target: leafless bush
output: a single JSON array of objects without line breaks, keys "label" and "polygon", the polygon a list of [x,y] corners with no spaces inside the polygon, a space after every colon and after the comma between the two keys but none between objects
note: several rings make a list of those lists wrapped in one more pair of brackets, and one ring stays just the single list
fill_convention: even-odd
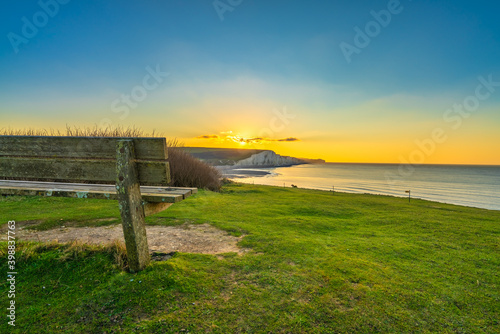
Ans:
[{"label": "leafless bush", "polygon": [[214,191],[219,191],[221,186],[221,173],[215,168],[208,165],[177,147],[169,147],[168,153],[169,157],[172,181],[170,185],[180,187],[185,186],[189,184],[191,187],[204,188]]}]

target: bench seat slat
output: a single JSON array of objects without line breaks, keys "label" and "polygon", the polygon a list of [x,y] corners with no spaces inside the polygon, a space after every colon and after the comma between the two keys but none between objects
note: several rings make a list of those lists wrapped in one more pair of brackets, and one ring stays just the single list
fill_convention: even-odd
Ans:
[{"label": "bench seat slat", "polygon": [[[107,199],[117,199],[117,197],[115,185],[89,184],[68,183],[20,181],[0,180],[0,194],[9,195],[32,196],[44,196],[63,197],[84,198]],[[158,187],[141,186],[141,192],[143,201],[148,202],[163,203],[177,203],[197,192],[196,188]]]},{"label": "bench seat slat", "polygon": [[[91,160],[87,159],[83,160],[53,159],[38,159],[26,158],[0,157],[0,178],[27,179],[57,180],[64,181],[71,181],[86,180],[92,182],[99,181],[112,183],[116,183],[116,162],[109,160]],[[164,161],[137,162],[140,184],[167,184],[169,181],[169,165]]]},{"label": "bench seat slat", "polygon": [[[107,159],[116,157],[116,151],[117,141],[125,138],[111,137],[62,137],[40,136],[0,136],[0,156],[48,157],[57,158],[82,158]],[[166,142],[166,138],[133,138],[136,159],[153,160],[165,160],[167,157]]]},{"label": "bench seat slat", "polygon": [[[115,191],[115,185],[99,184],[69,183],[53,182],[31,181],[1,180],[0,181],[0,188],[17,188],[44,189],[61,190],[82,189],[88,189],[98,191]],[[197,188],[183,187],[155,186],[140,186],[141,193],[146,194],[169,194],[173,193],[186,195],[186,198],[192,194],[197,193],[198,189]]]}]

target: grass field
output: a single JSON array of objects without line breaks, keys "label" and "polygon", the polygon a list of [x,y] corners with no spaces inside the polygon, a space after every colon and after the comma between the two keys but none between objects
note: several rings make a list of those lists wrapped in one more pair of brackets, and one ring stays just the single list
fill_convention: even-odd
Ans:
[{"label": "grass field", "polygon": [[[232,234],[245,236],[239,246],[250,249],[244,256],[230,253],[219,256],[179,253],[166,262],[156,262],[140,273],[132,274],[120,270],[109,247],[58,245],[17,242],[16,327],[10,327],[4,314],[0,327],[0,333],[27,333],[187,333],[213,332],[219,333],[500,333],[500,212],[423,201],[381,196],[324,192],[320,191],[235,184],[229,184],[219,193],[204,191],[146,220],[152,224],[209,223]],[[85,199],[8,197],[0,200],[0,220],[4,225],[9,220],[42,220],[41,228],[75,224],[80,226],[103,224],[101,218],[117,218],[105,224],[119,222],[117,202]],[[5,279],[0,283],[0,303],[6,315],[8,285]],[[4,241],[0,246],[2,259],[0,272],[7,273],[6,256],[7,245]]]}]

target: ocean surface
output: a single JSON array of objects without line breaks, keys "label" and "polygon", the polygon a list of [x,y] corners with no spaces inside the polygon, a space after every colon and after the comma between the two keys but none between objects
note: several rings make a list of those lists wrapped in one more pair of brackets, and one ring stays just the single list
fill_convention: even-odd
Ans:
[{"label": "ocean surface", "polygon": [[411,197],[452,204],[496,210],[500,210],[500,166],[442,165],[424,165],[370,164],[327,163],[274,168],[237,169],[232,171],[233,175],[228,177],[239,182],[290,187],[293,183],[300,188],[307,188],[325,190],[333,190],[341,192],[379,194],[404,197],[408,197],[407,190],[411,190]]}]

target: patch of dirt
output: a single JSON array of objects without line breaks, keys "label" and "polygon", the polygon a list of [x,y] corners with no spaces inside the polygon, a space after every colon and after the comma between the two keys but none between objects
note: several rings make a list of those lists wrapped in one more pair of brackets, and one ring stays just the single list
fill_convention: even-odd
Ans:
[{"label": "patch of dirt", "polygon": [[[216,254],[234,252],[241,254],[246,251],[236,245],[243,237],[235,237],[208,224],[184,224],[179,226],[146,226],[146,231],[148,240],[148,244],[151,252],[166,253],[180,252],[210,254]],[[37,223],[32,221],[25,224],[16,222],[16,239],[46,242],[51,241],[56,241],[61,243],[70,242],[75,240],[90,244],[106,244],[116,240],[124,243],[123,231],[121,225],[116,225],[96,227],[64,227],[42,231],[31,230],[23,228]],[[7,239],[3,235],[1,239]]]}]

